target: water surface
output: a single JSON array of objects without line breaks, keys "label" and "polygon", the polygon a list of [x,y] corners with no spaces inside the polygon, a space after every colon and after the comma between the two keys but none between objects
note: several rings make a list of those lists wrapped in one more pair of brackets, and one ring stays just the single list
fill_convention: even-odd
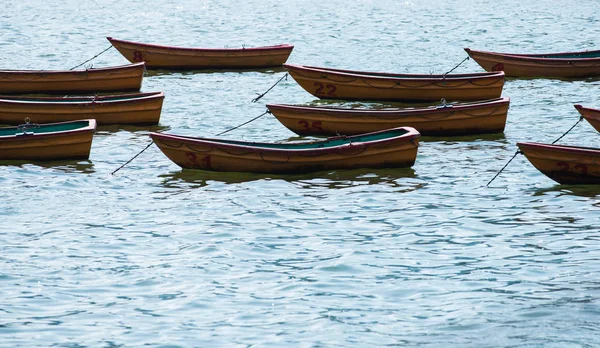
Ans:
[{"label": "water surface", "polygon": [[[516,152],[516,141],[553,142],[580,119],[572,104],[600,107],[599,80],[507,79],[503,95],[512,99],[505,133],[455,138],[423,137],[415,167],[408,169],[354,170],[283,176],[181,170],[153,146],[114,175],[110,174],[149,144],[149,130],[196,136],[213,136],[264,113],[266,103],[324,104],[301,89],[291,78],[283,81],[257,103],[250,102],[284,75],[282,68],[259,71],[197,72],[148,71],[142,89],[167,94],[159,127],[99,127],[89,161],[37,164],[15,163],[0,165],[0,216],[0,346],[9,347],[292,347],[362,347],[385,346],[426,347],[596,347],[600,340],[598,187],[558,185],[538,172],[520,154],[489,187],[485,185]],[[463,47],[519,53],[538,53],[598,49],[597,1],[507,1],[329,1],[325,2],[235,1],[78,1],[52,2],[4,0],[0,28],[1,66],[7,69],[71,69],[110,46],[105,37],[189,47],[237,47],[290,43],[296,46],[288,62],[360,70],[408,73],[446,73],[467,57]],[[222,137],[251,141],[284,141],[298,138],[269,114]],[[600,136],[589,124],[581,122],[559,143],[597,147]],[[98,67],[128,63],[114,48],[88,63]],[[471,59],[454,70],[463,73],[483,70]]]}]

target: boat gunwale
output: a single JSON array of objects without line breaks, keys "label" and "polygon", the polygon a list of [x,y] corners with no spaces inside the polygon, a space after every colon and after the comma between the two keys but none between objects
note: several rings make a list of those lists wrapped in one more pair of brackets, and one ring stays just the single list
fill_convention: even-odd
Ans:
[{"label": "boat gunwale", "polygon": [[309,106],[286,104],[265,104],[268,109],[272,108],[282,110],[307,111],[312,111],[318,113],[325,113],[330,112],[342,114],[362,114],[366,115],[371,114],[385,115],[406,114],[428,114],[467,110],[478,109],[501,106],[506,104],[510,104],[510,98],[505,97],[470,102],[469,103],[447,104],[449,107],[435,106],[427,106],[411,108],[375,109],[350,108],[323,106]]},{"label": "boat gunwale", "polygon": [[[579,62],[596,62],[600,61],[600,50],[567,52],[554,53],[540,54],[528,54],[506,53],[487,51],[473,50],[468,48],[464,48],[468,55],[475,60],[471,53],[479,54],[496,58],[505,58],[508,60],[518,60],[531,62],[535,62],[537,61],[546,63],[551,62],[569,63],[574,61]],[[598,53],[598,57],[592,58],[579,58],[575,57],[567,58],[561,58],[547,57],[553,55],[570,55],[583,54]]]},{"label": "boat gunwale", "polygon": [[164,99],[164,92],[160,91],[161,92],[148,92],[132,94],[132,97],[127,98],[127,95],[121,94],[116,95],[96,96],[57,97],[31,97],[0,95],[0,104],[20,105],[24,106],[26,105],[35,106],[48,105],[75,106],[91,104],[134,104],[142,102]]},{"label": "boat gunwale", "polygon": [[367,142],[361,141],[354,142],[350,140],[340,145],[319,147],[301,148],[296,149],[292,148],[275,148],[269,147],[278,143],[250,142],[240,142],[244,144],[229,143],[227,139],[200,138],[196,137],[169,134],[154,132],[150,132],[149,135],[152,139],[156,136],[159,140],[177,142],[184,144],[203,145],[227,149],[245,150],[253,152],[281,153],[292,153],[299,156],[306,155],[315,155],[323,153],[330,153],[337,149],[355,145],[369,146],[382,145],[403,140],[410,143],[422,135],[412,127],[403,126],[385,130],[350,136],[327,137],[326,139],[306,142],[288,143],[281,143],[281,145],[303,145],[325,143],[332,140],[358,138],[382,133],[395,132],[404,129],[405,133],[397,136],[393,136]]},{"label": "boat gunwale", "polygon": [[125,65],[95,68],[91,68],[83,70],[5,70],[7,69],[0,70],[0,74],[21,74],[25,75],[44,74],[62,74],[75,75],[83,73],[95,73],[112,72],[122,70],[136,70],[140,67],[144,68],[145,62],[138,62]]},{"label": "boat gunwale", "polygon": [[[113,42],[143,47],[154,48],[171,51],[192,52],[225,52],[229,53],[233,52],[260,51],[280,51],[291,50],[295,47],[290,44],[283,44],[267,46],[232,48],[201,48],[183,47],[154,44],[142,43],[112,38],[113,37],[106,37],[112,45]],[[172,54],[176,54],[176,52],[168,52]]]},{"label": "boat gunwale", "polygon": [[[600,156],[600,148],[585,147],[566,145],[561,145],[551,144],[532,142],[517,142],[517,146],[521,149],[522,146],[529,150],[529,149],[534,150],[544,150],[554,152],[577,154],[589,155]],[[521,151],[526,155],[525,151]]]},{"label": "boat gunwale", "polygon": [[[500,78],[504,79],[505,75],[504,71],[479,72],[462,74],[399,74],[380,72],[361,71],[341,69],[311,66],[295,64],[288,64],[286,63],[282,66],[287,69],[291,74],[291,70],[306,71],[317,73],[362,78],[396,80],[408,80],[431,81],[446,81],[450,80],[455,81],[487,79],[492,78]],[[316,79],[312,77],[306,77],[310,79]]]},{"label": "boat gunwale", "polygon": [[[97,123],[96,119],[80,119],[82,120],[69,121],[50,123],[38,124],[42,127],[47,126],[52,126],[64,124],[81,123],[87,122],[86,126],[80,128],[72,129],[61,131],[38,133],[34,133],[30,135],[24,135],[16,133],[14,134],[4,136],[0,135],[0,142],[6,142],[28,140],[33,138],[37,139],[44,138],[49,138],[67,136],[76,134],[81,133],[94,133],[97,128]],[[0,128],[0,131],[3,130],[13,129],[18,132],[20,126],[14,126],[12,127],[4,127]]]},{"label": "boat gunwale", "polygon": [[588,107],[583,106],[579,104],[575,104],[574,106],[578,111],[581,115],[582,117],[587,118],[595,119],[596,120],[600,120],[600,109]]}]

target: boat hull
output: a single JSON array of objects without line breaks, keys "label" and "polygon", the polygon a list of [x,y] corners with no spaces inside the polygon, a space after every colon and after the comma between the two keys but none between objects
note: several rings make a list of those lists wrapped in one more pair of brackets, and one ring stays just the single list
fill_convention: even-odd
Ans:
[{"label": "boat hull", "polygon": [[561,184],[600,184],[600,149],[560,145],[556,145],[524,142],[525,143],[516,143],[520,150],[527,158],[534,167],[551,179]]},{"label": "boat hull", "polygon": [[177,69],[234,69],[280,67],[287,60],[293,49],[292,45],[283,45],[245,48],[226,48],[220,49],[198,48],[188,48],[156,45],[120,40],[108,37],[112,45],[130,62],[144,62],[148,68]]},{"label": "boat hull", "polygon": [[437,136],[444,136],[495,133],[504,132],[510,100],[506,98],[499,98],[493,100],[469,103],[455,104],[449,104],[439,107],[427,107],[384,109],[359,109],[303,106],[279,104],[268,104],[267,108],[283,125],[295,133],[301,135],[352,135],[372,132],[404,126],[416,128],[422,135]]},{"label": "boat hull", "polygon": [[[25,134],[17,127],[0,128],[0,133],[4,134],[0,138],[0,160],[37,160],[42,161],[72,159],[88,159],[90,153],[93,135],[96,128],[96,123],[93,119],[70,122],[58,123],[41,125],[38,129],[34,128],[27,130]],[[36,133],[47,127],[54,127],[60,130],[44,133]],[[9,130],[14,130],[11,135],[7,135]]]},{"label": "boat hull", "polygon": [[565,53],[561,55],[571,55],[571,58],[554,58],[562,54],[536,55],[524,55],[477,51],[466,48],[465,50],[471,58],[477,62],[485,71],[503,71],[509,77],[575,78],[582,78],[596,76],[600,76],[600,57],[594,58],[576,58],[576,54],[589,55],[590,52],[583,52]]},{"label": "boat hull", "polygon": [[53,98],[47,97],[20,97],[0,96],[0,124],[19,125],[27,119],[34,123],[47,123],[78,120],[88,118],[94,118],[99,125],[112,124],[151,125],[158,124],[160,117],[165,93],[159,92],[142,93],[101,96]]},{"label": "boat hull", "polygon": [[284,64],[290,75],[305,90],[316,97],[326,99],[361,100],[388,101],[438,101],[442,99],[451,100],[463,100],[467,101],[500,98],[505,80],[504,72],[464,74],[430,75],[418,75],[377,73]]},{"label": "boat hull", "polygon": [[578,104],[574,106],[585,120],[592,125],[599,133],[600,131],[600,109],[599,109],[584,107]]},{"label": "boat hull", "polygon": [[[182,168],[232,172],[271,173],[303,173],[326,170],[334,170],[358,168],[410,167],[415,163],[418,147],[419,133],[411,127],[387,131],[402,134],[395,137],[366,142],[361,141],[361,136],[353,137],[342,137],[309,143],[290,143],[289,148],[273,148],[271,144],[235,142],[224,143],[218,140],[186,137],[156,133],[149,133],[155,143],[167,157]],[[330,147],[326,145],[318,148],[318,145],[339,141],[344,142],[338,146]]]},{"label": "boat hull", "polygon": [[84,71],[62,71],[42,70],[38,71],[30,70],[0,70],[0,94],[5,94],[44,93],[49,94],[79,92],[85,92],[89,93],[100,92],[125,91],[139,91],[142,84],[142,80],[145,69],[143,62],[124,66],[101,68],[88,69]]}]

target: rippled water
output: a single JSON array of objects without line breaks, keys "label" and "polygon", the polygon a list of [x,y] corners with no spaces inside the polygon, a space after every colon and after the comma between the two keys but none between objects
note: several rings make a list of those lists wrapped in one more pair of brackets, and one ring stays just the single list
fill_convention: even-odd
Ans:
[{"label": "rippled water", "polygon": [[[149,144],[148,130],[209,137],[263,114],[266,103],[319,103],[288,78],[257,103],[249,102],[283,76],[284,70],[234,72],[149,72],[143,83],[143,91],[163,90],[166,96],[161,122],[158,127],[99,127],[89,161],[40,164],[6,163],[0,166],[0,216],[0,347],[267,347],[326,347],[391,346],[424,347],[595,347],[600,345],[600,254],[599,187],[558,185],[541,174],[519,155],[489,187],[484,186],[516,152],[516,141],[552,142],[579,120],[574,103],[600,108],[599,79],[569,81],[534,79],[508,79],[503,93],[512,99],[505,134],[452,138],[422,138],[416,165],[410,169],[357,170],[284,176],[182,171],[153,146],[116,174],[110,174]],[[4,0],[0,24],[0,64],[7,69],[70,69],[109,47],[106,35],[128,40],[197,47],[232,47],[290,43],[296,46],[288,62],[362,70],[419,73],[445,73],[466,58],[463,47],[512,52],[547,52],[598,49],[598,1],[520,1],[276,1],[73,1],[55,2]],[[269,115],[224,135],[232,139],[279,141],[298,138]],[[581,122],[559,143],[597,147],[600,137],[590,125]],[[97,67],[127,63],[114,48],[90,62]],[[483,71],[473,60],[463,63],[455,72]]]}]

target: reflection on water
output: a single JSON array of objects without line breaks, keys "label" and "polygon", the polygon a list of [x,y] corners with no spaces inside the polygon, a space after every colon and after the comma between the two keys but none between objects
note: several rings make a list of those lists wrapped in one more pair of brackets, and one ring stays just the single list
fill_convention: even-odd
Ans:
[{"label": "reflection on water", "polygon": [[361,169],[319,172],[298,174],[264,174],[229,172],[215,172],[200,170],[182,170],[162,175],[162,184],[165,188],[194,189],[208,186],[213,182],[228,184],[235,184],[251,182],[261,180],[282,180],[294,183],[298,183],[300,188],[320,188],[339,189],[362,185],[374,185],[378,184],[405,189],[411,191],[422,186],[421,182],[417,184],[412,183],[406,189],[407,184],[401,179],[416,178],[415,171],[411,168],[371,169]]},{"label": "reflection on water", "polygon": [[43,169],[51,169],[66,173],[75,173],[90,174],[95,173],[94,164],[88,160],[80,161],[82,160],[67,160],[45,161],[14,160],[4,160],[0,162],[0,166],[5,166],[7,167],[11,166],[20,167],[21,169],[32,170],[31,166]]},{"label": "reflection on water", "polygon": [[255,72],[269,74],[275,74],[287,71],[284,67],[273,67],[269,68],[254,69],[252,68],[238,69],[231,68],[225,69],[168,69],[170,70],[162,69],[151,69],[147,68],[145,75],[145,77],[161,76],[170,75],[183,75],[206,74],[232,72],[237,72],[241,73],[248,72]]},{"label": "reflection on water", "polygon": [[370,169],[364,168],[363,169],[347,170],[327,172],[323,172],[309,180],[304,180],[300,178],[296,180],[302,183],[302,188],[313,188],[320,187],[322,188],[337,189],[363,185],[385,185],[391,187],[405,187],[405,181],[401,179],[412,178],[416,178],[416,174],[413,168]]},{"label": "reflection on water", "polygon": [[503,133],[495,133],[491,134],[480,134],[472,135],[450,136],[421,136],[420,141],[423,142],[438,142],[443,141],[448,144],[460,142],[465,142],[492,141],[506,141],[505,134]]},{"label": "reflection on water", "polygon": [[[52,167],[53,169],[67,173],[76,173],[91,174],[96,172],[93,162],[89,161],[81,161],[76,163],[70,164],[58,164]],[[38,165],[41,167],[46,167],[45,163],[44,165]]]},{"label": "reflection on water", "polygon": [[[543,196],[549,194],[555,194],[558,196],[568,196],[572,195],[581,197],[592,198],[598,197],[600,194],[600,185],[563,185],[554,183],[556,185],[550,187],[546,187],[539,189],[533,191],[533,196]],[[544,176],[544,180],[549,180],[551,179],[546,179]]]},{"label": "reflection on water", "polygon": [[171,128],[170,126],[156,125],[147,126],[135,125],[126,125],[117,124],[113,125],[99,125],[95,133],[96,135],[100,134],[101,135],[119,132],[123,131],[135,133],[136,132],[162,132],[170,130]]},{"label": "reflection on water", "polygon": [[534,82],[537,80],[541,82],[554,81],[565,83],[566,82],[580,82],[578,81],[587,82],[595,82],[600,81],[600,77],[579,77],[581,78],[573,77],[506,77],[505,79],[506,83],[517,81],[530,81]]}]

